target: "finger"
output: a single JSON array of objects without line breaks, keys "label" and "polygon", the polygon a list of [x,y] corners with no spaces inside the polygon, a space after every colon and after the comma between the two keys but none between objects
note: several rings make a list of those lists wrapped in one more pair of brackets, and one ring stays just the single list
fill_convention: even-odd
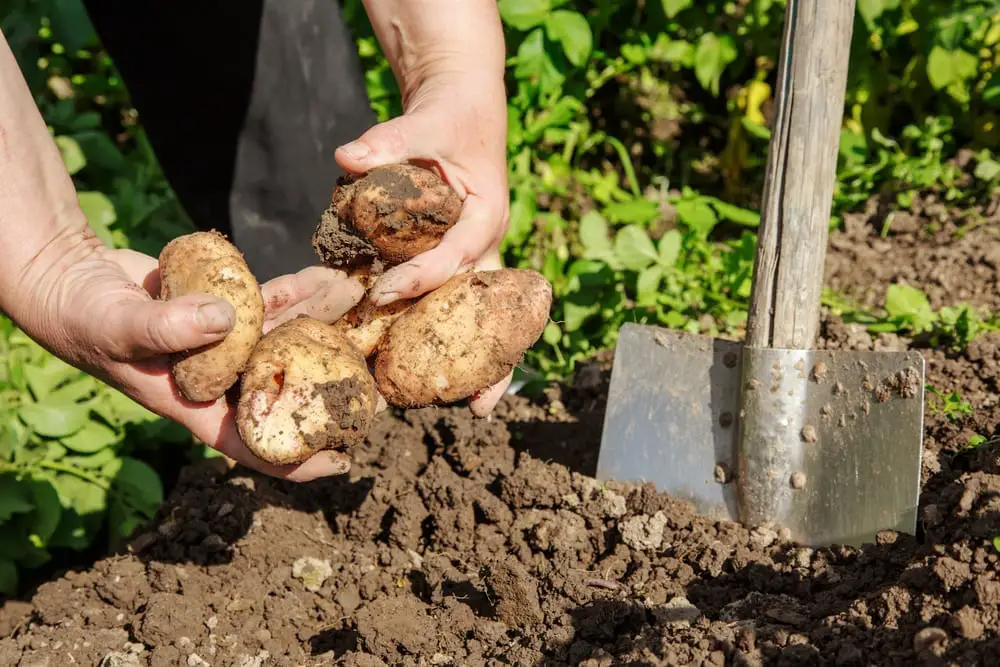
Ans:
[{"label": "finger", "polygon": [[330,268],[323,266],[316,265],[307,267],[293,274],[284,275],[265,282],[261,287],[261,291],[265,306],[265,319],[271,318],[292,306],[313,295],[333,281],[346,279],[346,273],[340,270]]},{"label": "finger", "polygon": [[379,306],[385,305],[400,299],[414,298],[436,289],[461,270],[498,246],[498,224],[494,217],[494,209],[484,199],[471,194],[465,201],[460,219],[443,237],[438,245],[407,262],[394,267],[381,276],[372,288],[369,298]]},{"label": "finger", "polygon": [[128,298],[113,302],[104,312],[93,315],[101,330],[101,346],[110,357],[117,361],[136,361],[156,355],[173,353],[198,348],[224,339],[234,326],[236,319],[235,309],[229,302],[210,295],[192,294],[164,302],[140,298]]},{"label": "finger", "polygon": [[265,323],[265,333],[276,326],[302,315],[327,323],[336,322],[361,301],[365,294],[364,288],[358,281],[345,279],[333,283],[304,300],[287,309]]},{"label": "finger", "polygon": [[[221,453],[248,468],[273,477],[295,482],[305,482],[324,477],[345,474],[351,469],[351,460],[346,454],[330,450],[318,452],[301,464],[287,465],[277,465],[266,462],[255,455],[246,447],[241,438],[236,424],[234,411],[231,406],[221,405],[221,409],[226,411],[219,422],[217,415],[201,414],[199,420],[193,424],[192,433]],[[203,431],[204,435],[199,435],[198,431]]]},{"label": "finger", "polygon": [[[349,173],[362,173],[382,165],[407,162],[436,164],[440,167],[442,162],[441,155],[449,155],[456,135],[443,127],[441,118],[429,114],[409,113],[373,126],[356,140],[337,149],[334,156],[339,166]],[[461,186],[446,176],[446,180],[458,191],[460,196],[464,196]]]},{"label": "finger", "polygon": [[478,393],[470,401],[470,409],[475,416],[480,418],[488,416],[503,397],[512,382],[513,376],[513,372],[498,383],[489,388]]}]

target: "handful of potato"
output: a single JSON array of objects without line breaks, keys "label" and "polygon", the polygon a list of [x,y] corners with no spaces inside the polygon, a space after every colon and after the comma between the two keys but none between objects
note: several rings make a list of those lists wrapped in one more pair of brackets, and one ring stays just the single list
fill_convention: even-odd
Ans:
[{"label": "handful of potato", "polygon": [[[213,294],[229,301],[237,312],[237,324],[224,341],[178,355],[172,362],[172,374],[181,393],[191,401],[215,401],[240,382],[236,424],[247,447],[262,460],[277,464],[300,463],[322,449],[346,452],[366,438],[382,397],[388,405],[408,408],[449,405],[469,398],[505,378],[542,335],[552,302],[552,287],[542,275],[531,270],[505,269],[460,274],[424,296],[379,308],[365,299],[335,325],[300,316],[263,334],[264,306],[260,287],[237,249],[218,232],[198,232],[174,240],[160,253],[161,298],[168,299],[196,292]],[[456,193],[432,171],[405,164],[377,167],[361,177],[344,177],[336,184],[331,201],[312,238],[313,247],[325,265],[340,268],[369,281],[376,274],[435,247],[458,219],[462,204]]]}]

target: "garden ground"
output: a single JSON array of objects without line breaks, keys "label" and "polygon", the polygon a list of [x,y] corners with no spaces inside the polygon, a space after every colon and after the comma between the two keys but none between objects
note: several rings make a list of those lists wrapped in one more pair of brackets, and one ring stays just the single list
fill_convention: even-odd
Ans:
[{"label": "garden ground", "polygon": [[[0,613],[0,663],[7,665],[479,665],[603,665],[995,664],[1000,658],[1000,581],[994,537],[1000,534],[1000,450],[990,440],[1000,433],[1000,334],[985,334],[957,353],[886,333],[877,337],[826,312],[821,340],[826,347],[918,348],[926,355],[929,382],[947,401],[928,393],[919,535],[886,534],[867,548],[806,549],[782,543],[773,532],[700,519],[684,504],[646,488],[597,482],[589,476],[595,467],[609,367],[606,358],[579,369],[571,385],[537,398],[507,397],[490,420],[472,420],[465,409],[422,410],[381,418],[349,476],[302,485],[287,484],[208,461],[187,470],[152,524],[132,539],[131,550],[45,582],[25,601],[7,603]],[[870,307],[882,304],[887,285],[903,281],[924,290],[935,309],[961,301],[996,311],[1000,306],[1000,215],[996,199],[980,224],[960,230],[955,214],[929,200],[896,214],[884,235],[885,210],[874,204],[831,236],[826,273],[827,286]]]}]

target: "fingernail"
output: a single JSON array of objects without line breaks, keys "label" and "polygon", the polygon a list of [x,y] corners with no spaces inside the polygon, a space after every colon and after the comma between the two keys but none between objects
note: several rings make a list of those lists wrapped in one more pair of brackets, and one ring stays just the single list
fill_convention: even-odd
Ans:
[{"label": "fingernail", "polygon": [[368,156],[371,152],[371,148],[367,144],[360,142],[352,142],[341,147],[342,150],[354,159],[362,159]]},{"label": "fingernail", "polygon": [[381,307],[393,302],[399,298],[399,292],[390,291],[390,292],[379,293],[374,299],[375,305]]},{"label": "fingernail", "polygon": [[235,316],[234,309],[226,302],[211,302],[199,306],[196,312],[196,320],[201,329],[207,333],[222,333],[231,330],[235,323]]}]

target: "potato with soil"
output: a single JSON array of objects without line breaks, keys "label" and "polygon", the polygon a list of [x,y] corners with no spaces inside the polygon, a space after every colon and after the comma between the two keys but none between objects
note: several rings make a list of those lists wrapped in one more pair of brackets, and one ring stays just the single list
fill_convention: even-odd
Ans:
[{"label": "potato with soil", "polygon": [[[253,351],[243,378],[237,410],[237,425],[243,441],[250,451],[263,460],[276,464],[301,463],[319,450],[346,450],[361,442],[367,435],[377,411],[379,398],[374,380],[368,370],[365,358],[339,329],[334,326],[305,316],[300,316],[276,327],[263,337]],[[344,454],[345,470],[349,467],[349,456]]]},{"label": "potato with soil", "polygon": [[515,268],[459,274],[411,306],[394,321],[377,349],[373,372],[378,388],[388,404],[407,408],[449,404],[468,398],[500,381],[510,373],[526,352],[540,337],[548,320],[553,291],[548,280],[535,271]]},{"label": "potato with soil", "polygon": [[367,299],[363,300],[334,324],[358,349],[368,359],[376,350],[378,345],[388,331],[392,324],[419,299],[409,299],[399,300],[383,306],[377,306]]},{"label": "potato with soil", "polygon": [[359,266],[391,266],[403,263],[436,246],[444,235],[458,220],[462,207],[462,201],[456,192],[432,171],[405,163],[376,167],[363,175],[342,177],[335,187],[329,209],[324,213],[313,235],[313,247],[323,262],[332,267],[347,269]]},{"label": "potato with soil", "polygon": [[196,293],[209,294],[226,300],[234,307],[236,316],[234,327],[223,341],[174,355],[171,361],[171,373],[182,395],[192,402],[210,402],[216,400],[235,384],[262,333],[264,317],[264,304],[260,286],[237,248],[217,231],[193,233],[176,238],[165,246],[159,255],[160,299],[168,300]]}]

